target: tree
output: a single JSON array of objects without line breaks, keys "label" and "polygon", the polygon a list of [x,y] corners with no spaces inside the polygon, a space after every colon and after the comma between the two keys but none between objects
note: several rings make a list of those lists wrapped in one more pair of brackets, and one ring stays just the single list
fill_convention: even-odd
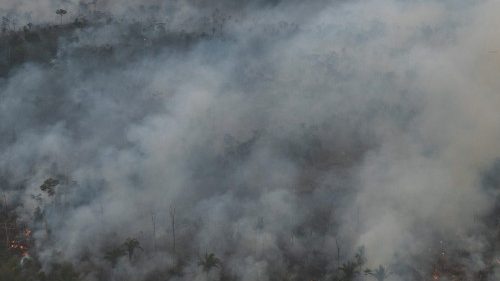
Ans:
[{"label": "tree", "polygon": [[50,196],[54,196],[55,194],[55,187],[60,184],[59,180],[51,178],[48,179],[44,181],[44,182],[40,187],[41,190],[45,192]]},{"label": "tree", "polygon": [[354,261],[348,261],[342,265],[339,269],[342,273],[342,277],[341,280],[344,281],[351,281],[360,273],[360,269],[358,263]]},{"label": "tree", "polygon": [[137,249],[143,250],[143,249],[140,245],[139,241],[137,239],[133,238],[128,238],[123,244],[127,253],[128,253],[129,261],[133,260],[132,259],[133,254],[136,248]]},{"label": "tree", "polygon": [[151,217],[153,229],[153,246],[155,253],[157,249],[156,244],[156,215],[154,211],[151,212]]},{"label": "tree", "polygon": [[214,253],[209,253],[211,254],[205,253],[205,256],[199,260],[198,265],[202,267],[204,272],[208,272],[215,267],[215,268],[219,268],[223,265],[222,264],[219,258],[216,257]]},{"label": "tree", "polygon": [[384,266],[380,265],[377,269],[374,270],[368,269],[365,270],[365,274],[373,277],[378,281],[385,281],[392,273],[387,270]]},{"label": "tree", "polygon": [[365,249],[362,245],[362,247],[359,247],[358,250],[355,255],[355,261],[358,265],[360,267],[364,265],[366,262]]},{"label": "tree", "polygon": [[10,22],[10,18],[4,17],[2,17],[2,19],[1,28],[2,32],[7,32],[9,30]]},{"label": "tree", "polygon": [[119,247],[108,250],[105,254],[104,259],[108,260],[111,264],[113,268],[114,267],[119,259],[126,254],[125,250],[123,248]]},{"label": "tree", "polygon": [[366,263],[366,260],[364,247],[359,247],[353,259],[348,261],[347,262],[342,264],[339,268],[342,274],[342,276],[340,280],[345,281],[351,281],[355,279],[355,278],[361,271],[362,266]]},{"label": "tree", "polygon": [[340,269],[340,261],[341,263],[340,256],[340,245],[338,241],[338,237],[336,237],[335,240],[337,251],[337,265]]},{"label": "tree", "polygon": [[171,224],[172,235],[173,245],[173,251],[175,254],[176,248],[176,240],[175,223],[175,219],[176,211],[175,206],[171,206],[170,208],[170,212]]},{"label": "tree", "polygon": [[62,20],[63,14],[64,16],[67,12],[66,10],[62,9],[58,9],[57,11],[56,9],[56,14],[60,16],[60,23],[62,26]]}]

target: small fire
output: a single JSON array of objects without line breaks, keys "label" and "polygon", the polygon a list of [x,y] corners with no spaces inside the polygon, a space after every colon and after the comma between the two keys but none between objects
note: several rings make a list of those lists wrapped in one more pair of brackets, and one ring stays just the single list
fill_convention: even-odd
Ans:
[{"label": "small fire", "polygon": [[440,280],[440,276],[439,272],[435,271],[434,271],[432,275],[432,280]]},{"label": "small fire", "polygon": [[23,253],[26,253],[28,250],[28,245],[19,241],[15,240],[11,240],[13,241],[10,241],[10,249],[19,250]]},{"label": "small fire", "polygon": [[28,251],[29,253],[29,243],[31,236],[32,232],[29,228],[25,228],[20,235],[19,239],[9,241],[9,248],[12,250],[17,251],[24,257],[29,256]]}]

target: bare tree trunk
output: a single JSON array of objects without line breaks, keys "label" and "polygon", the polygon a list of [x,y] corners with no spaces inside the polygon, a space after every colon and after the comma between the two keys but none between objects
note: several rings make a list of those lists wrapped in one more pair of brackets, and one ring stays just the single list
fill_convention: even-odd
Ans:
[{"label": "bare tree trunk", "polygon": [[151,212],[151,216],[153,229],[153,246],[155,253],[157,249],[156,240],[156,216],[154,212]]},{"label": "bare tree trunk", "polygon": [[170,209],[171,225],[172,231],[173,247],[173,251],[175,254],[176,250],[176,241],[175,224],[175,211],[176,213],[175,207],[170,206],[172,207]]},{"label": "bare tree trunk", "polygon": [[47,220],[44,215],[43,221],[46,234],[47,239],[50,239],[50,231]]},{"label": "bare tree trunk", "polygon": [[335,238],[335,240],[337,251],[337,263],[339,269],[340,267],[340,246],[338,240],[338,238]]},{"label": "bare tree trunk", "polygon": [[7,224],[8,220],[8,216],[7,199],[5,193],[3,193],[3,198],[4,203],[3,203],[5,219],[4,224],[5,233],[6,241],[6,246],[8,249],[10,240],[9,235],[8,226]]},{"label": "bare tree trunk", "polygon": [[6,246],[8,249],[10,245],[9,244],[10,240],[9,235],[8,226],[7,222],[4,222],[4,226],[6,241]]},{"label": "bare tree trunk", "polygon": [[356,229],[359,234],[360,230],[360,208],[358,205],[357,210],[356,217],[357,223],[356,225],[357,229]]},{"label": "bare tree trunk", "polygon": [[4,205],[4,211],[7,218],[8,213],[7,202],[7,198],[5,193],[3,193]]}]

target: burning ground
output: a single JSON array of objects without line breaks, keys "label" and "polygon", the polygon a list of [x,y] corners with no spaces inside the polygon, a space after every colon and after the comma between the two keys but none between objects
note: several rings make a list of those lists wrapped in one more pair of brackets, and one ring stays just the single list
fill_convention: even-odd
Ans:
[{"label": "burning ground", "polygon": [[498,280],[500,261],[498,250],[500,123],[500,66],[497,12],[500,6],[496,1],[312,1],[248,1],[245,5],[227,1],[99,1],[92,3],[23,0],[1,2],[0,11],[5,16],[0,43],[0,186],[2,190],[0,280],[245,280]]}]

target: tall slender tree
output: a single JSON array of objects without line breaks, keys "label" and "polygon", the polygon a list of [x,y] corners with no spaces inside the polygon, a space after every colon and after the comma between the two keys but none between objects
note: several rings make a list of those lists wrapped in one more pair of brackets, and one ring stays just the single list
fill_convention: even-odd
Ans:
[{"label": "tall slender tree", "polygon": [[60,23],[62,26],[62,18],[67,12],[66,10],[62,9],[58,9],[57,11],[56,9],[56,14],[60,16]]},{"label": "tall slender tree", "polygon": [[176,248],[176,238],[175,223],[175,219],[176,211],[175,206],[171,206],[170,209],[171,227],[172,233],[173,247],[173,251],[175,254]]}]

